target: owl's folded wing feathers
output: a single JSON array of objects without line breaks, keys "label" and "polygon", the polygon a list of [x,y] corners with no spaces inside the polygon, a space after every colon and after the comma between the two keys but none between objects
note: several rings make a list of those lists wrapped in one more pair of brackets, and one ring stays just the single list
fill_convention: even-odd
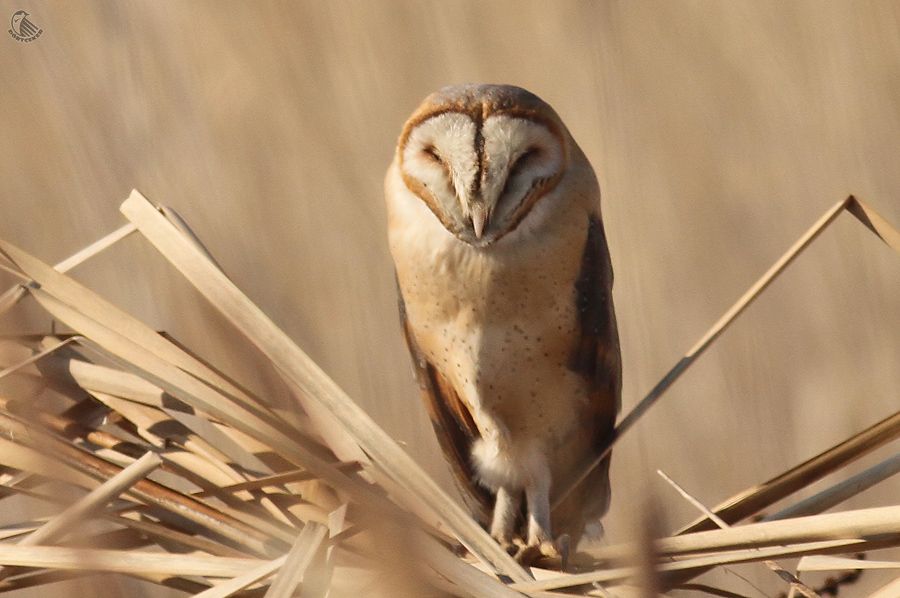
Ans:
[{"label": "owl's folded wing feathers", "polygon": [[451,385],[425,357],[416,342],[408,321],[402,295],[398,290],[400,318],[408,348],[412,357],[418,383],[439,443],[454,475],[454,481],[466,505],[476,520],[483,524],[489,520],[493,502],[492,494],[477,482],[477,476],[471,461],[471,447],[480,435],[470,415]]},{"label": "owl's folded wing feathers", "polygon": [[[575,285],[575,299],[579,317],[579,332],[569,359],[568,367],[582,376],[590,387],[589,417],[585,419],[583,431],[590,435],[590,451],[581,457],[585,461],[575,470],[579,472],[603,452],[612,436],[616,418],[621,406],[621,366],[620,349],[612,293],[613,273],[601,217],[598,213],[590,216],[579,276]],[[555,509],[554,515],[568,529],[579,529],[583,524],[576,524],[577,519],[584,522],[601,517],[608,508],[610,499],[609,480],[609,455],[603,460],[565,501]],[[561,480],[555,491],[568,489],[570,480]]]}]

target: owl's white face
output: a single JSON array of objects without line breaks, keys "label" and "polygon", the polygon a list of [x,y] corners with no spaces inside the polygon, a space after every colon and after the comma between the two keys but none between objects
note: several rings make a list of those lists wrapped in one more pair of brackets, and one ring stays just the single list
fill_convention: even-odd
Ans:
[{"label": "owl's white face", "polygon": [[428,205],[447,230],[466,243],[477,246],[487,246],[515,228],[539,198],[548,192],[560,178],[566,163],[565,139],[551,118],[539,118],[531,111],[500,110],[491,114],[488,107],[476,105],[474,111],[469,105],[460,110],[438,110],[417,120],[413,119],[401,141],[399,152],[401,174],[407,187]]}]

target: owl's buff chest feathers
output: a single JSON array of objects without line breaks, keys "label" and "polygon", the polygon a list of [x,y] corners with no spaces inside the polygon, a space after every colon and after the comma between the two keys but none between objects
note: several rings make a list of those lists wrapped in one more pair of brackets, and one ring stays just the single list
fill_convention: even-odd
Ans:
[{"label": "owl's buff chest feathers", "polygon": [[[453,385],[471,413],[488,446],[481,450],[526,454],[536,450],[552,453],[578,422],[590,393],[582,378],[568,368],[573,338],[577,337],[578,320],[573,285],[583,245],[572,241],[586,236],[586,220],[574,210],[534,215],[534,223],[527,222],[510,236],[487,248],[473,248],[450,235],[420,201],[399,189],[390,205],[390,240],[408,318],[416,332],[416,341],[427,358]],[[541,227],[538,235],[532,228]]]}]

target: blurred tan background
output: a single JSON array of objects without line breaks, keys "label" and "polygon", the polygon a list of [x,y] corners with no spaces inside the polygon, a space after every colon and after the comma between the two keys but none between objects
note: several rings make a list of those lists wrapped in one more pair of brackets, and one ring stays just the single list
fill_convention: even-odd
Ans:
[{"label": "blurred tan background", "polygon": [[[530,89],[555,106],[598,171],[616,277],[615,295],[624,354],[626,411],[638,400],[748,286],[830,205],[852,192],[900,225],[900,2],[475,2],[152,2],[0,2],[0,21],[25,8],[45,33],[29,45],[0,34],[0,236],[54,263],[125,222],[116,209],[132,188],[181,212],[237,283],[436,477],[450,484],[415,389],[397,321],[392,265],[387,251],[381,182],[403,120],[427,93],[446,84],[473,81],[513,83]],[[709,506],[796,463],[892,413],[900,403],[900,258],[849,216],[842,216],[685,376],[615,451],[613,463],[613,507],[605,523],[611,542],[628,539],[646,501],[655,499],[669,531],[696,515],[654,472],[661,468]],[[154,326],[169,332],[243,381],[277,400],[283,390],[274,377],[259,371],[247,347],[149,247],[135,236],[75,272],[76,276]],[[761,565],[735,568],[754,585],[728,572],[706,580],[749,596],[773,595],[782,589]],[[0,323],[4,332],[45,330],[50,320],[32,305]],[[855,508],[896,503],[900,484],[893,480],[847,503]],[[886,582],[892,573],[871,572],[840,596],[861,596]],[[895,443],[815,487],[821,488],[898,450]],[[148,586],[120,585],[121,592],[162,595]],[[86,591],[76,584],[58,586],[59,596]]]}]

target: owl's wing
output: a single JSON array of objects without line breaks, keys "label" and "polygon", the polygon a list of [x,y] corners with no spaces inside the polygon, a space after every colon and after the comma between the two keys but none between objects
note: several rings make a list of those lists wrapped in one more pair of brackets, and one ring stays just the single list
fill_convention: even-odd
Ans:
[{"label": "owl's wing", "polygon": [[612,427],[621,405],[621,361],[616,319],[612,295],[613,273],[605,234],[600,214],[589,216],[588,231],[579,276],[576,282],[576,305],[579,315],[579,337],[569,363],[570,368],[585,377],[592,385],[597,401],[602,402],[598,407],[609,420],[608,426]]},{"label": "owl's wing", "polygon": [[402,296],[398,288],[400,318],[408,348],[412,358],[417,380],[439,443],[454,475],[454,481],[464,501],[475,519],[485,524],[489,519],[493,501],[491,493],[477,482],[476,475],[470,459],[472,444],[481,437],[471,417],[452,386],[426,358],[418,346],[408,321]]},{"label": "owl's wing", "polygon": [[[601,453],[612,434],[621,404],[621,356],[612,293],[613,273],[601,217],[599,213],[589,216],[588,231],[579,276],[574,287],[580,326],[577,339],[568,366],[583,376],[590,383],[592,416],[591,420],[592,454],[586,456],[591,462]],[[591,492],[597,504],[581,506],[601,516],[608,506],[608,473],[609,459],[607,458],[582,485],[585,492]]]}]

